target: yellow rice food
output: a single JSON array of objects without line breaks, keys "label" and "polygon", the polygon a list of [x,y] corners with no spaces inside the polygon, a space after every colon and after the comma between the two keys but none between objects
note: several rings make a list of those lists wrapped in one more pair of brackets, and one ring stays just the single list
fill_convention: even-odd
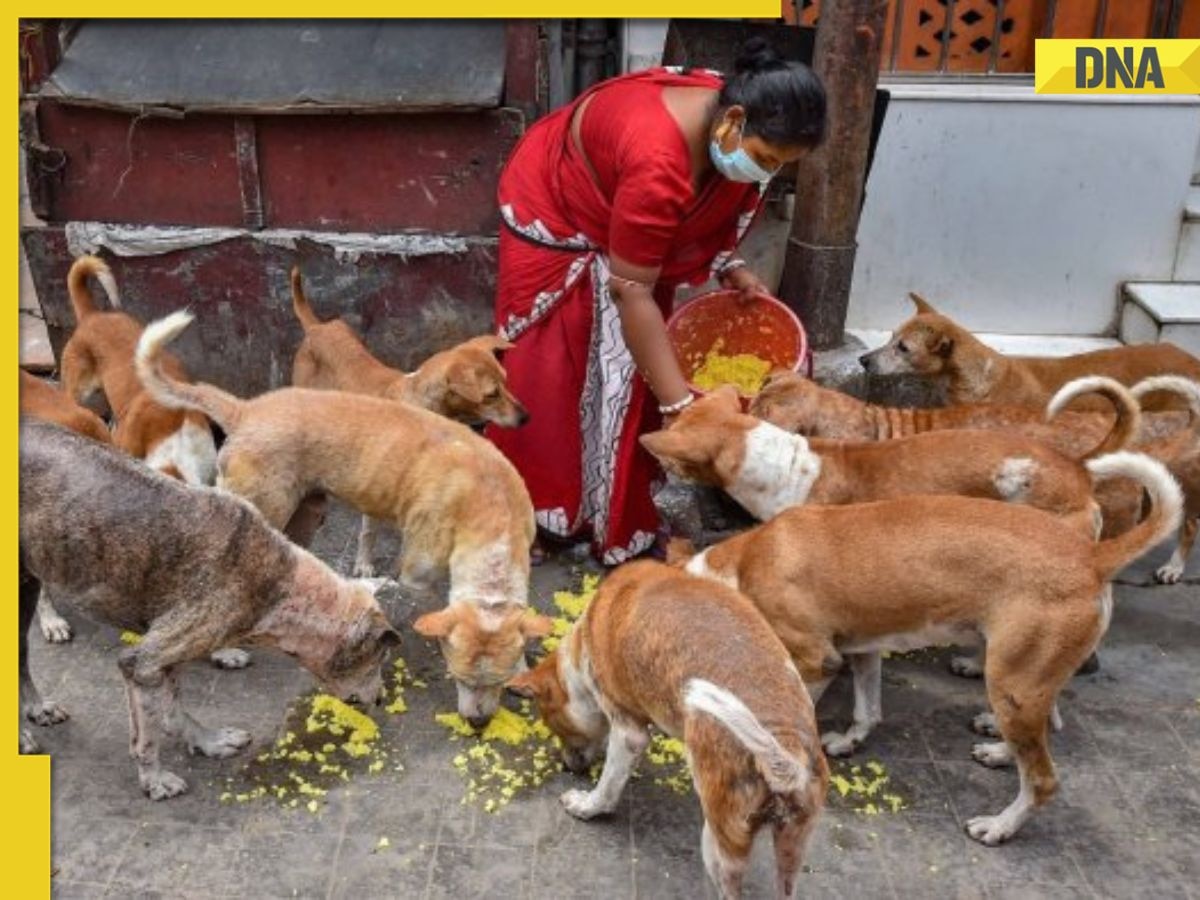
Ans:
[{"label": "yellow rice food", "polygon": [[562,614],[552,618],[552,633],[542,640],[542,648],[548,652],[556,648],[569,631],[572,625],[582,614],[595,595],[600,581],[599,575],[589,574],[583,576],[582,582],[578,591],[574,592],[566,590],[556,591],[553,595],[553,603]]},{"label": "yellow rice food", "polygon": [[860,765],[835,764],[830,779],[830,798],[840,805],[865,815],[877,815],[888,812],[896,813],[908,806],[902,796],[889,789],[890,779],[885,767],[877,761],[872,760]]},{"label": "yellow rice food", "polygon": [[496,813],[522,792],[538,787],[562,768],[557,755],[557,742],[543,723],[533,717],[530,704],[525,700],[517,713],[502,706],[481,734],[477,736],[471,726],[456,713],[437,714],[434,720],[450,731],[452,742],[468,741],[470,745],[453,757],[452,764],[466,782],[466,792],[462,803],[479,802],[485,812]]},{"label": "yellow rice food", "polygon": [[[381,747],[379,726],[371,717],[330,695],[316,694],[299,702],[289,711],[286,731],[271,747],[255,756],[240,774],[226,779],[228,789],[219,798],[221,802],[243,803],[262,798],[272,799],[290,808],[302,807],[315,814],[320,810],[322,800],[333,787],[363,772],[374,775],[382,772],[389,763],[389,753]],[[404,668],[402,663],[396,666],[395,690],[399,695]],[[402,765],[395,763],[390,767],[397,772],[404,770]]]},{"label": "yellow rice food", "polygon": [[719,339],[707,353],[699,368],[693,374],[691,380],[696,386],[704,390],[713,390],[723,385],[732,385],[745,395],[755,395],[760,391],[772,365],[770,361],[762,359],[752,354],[727,355],[721,352],[724,345],[723,339]]}]

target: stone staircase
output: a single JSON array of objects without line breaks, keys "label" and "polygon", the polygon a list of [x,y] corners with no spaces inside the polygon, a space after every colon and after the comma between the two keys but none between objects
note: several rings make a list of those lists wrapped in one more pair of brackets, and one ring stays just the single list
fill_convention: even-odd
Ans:
[{"label": "stone staircase", "polygon": [[1124,285],[1120,335],[1124,343],[1171,342],[1195,356],[1200,356],[1200,176],[1196,176],[1191,186],[1184,212],[1171,282],[1128,282]]}]

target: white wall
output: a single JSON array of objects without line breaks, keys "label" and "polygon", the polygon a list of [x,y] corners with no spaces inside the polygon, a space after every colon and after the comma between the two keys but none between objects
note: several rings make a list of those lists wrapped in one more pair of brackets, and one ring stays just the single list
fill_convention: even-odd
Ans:
[{"label": "white wall", "polygon": [[623,72],[636,71],[655,66],[660,65],[669,20],[635,19],[626,19],[624,23],[624,41],[622,67]]},{"label": "white wall", "polygon": [[1024,85],[943,85],[891,85],[892,99],[867,188],[848,322],[852,329],[890,329],[911,313],[905,294],[913,289],[975,330],[1019,334],[1102,334],[1115,328],[1121,282],[1132,279],[1170,279],[1188,186],[1200,139],[1200,98],[1037,97]]}]

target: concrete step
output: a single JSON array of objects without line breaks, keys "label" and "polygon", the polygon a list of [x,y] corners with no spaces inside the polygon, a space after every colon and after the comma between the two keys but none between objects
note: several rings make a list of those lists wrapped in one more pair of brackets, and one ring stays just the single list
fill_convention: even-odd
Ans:
[{"label": "concrete step", "polygon": [[[1025,335],[977,333],[976,337],[988,346],[1006,355],[1029,356],[1047,356],[1054,357],[1071,355],[1119,346],[1122,342],[1113,338],[1070,335]],[[891,333],[886,331],[850,329],[849,333],[863,342],[870,351],[883,345],[890,339]]]},{"label": "concrete step", "polygon": [[1173,281],[1200,281],[1200,185],[1194,185],[1189,189],[1173,271]]},{"label": "concrete step", "polygon": [[1122,339],[1127,343],[1144,343],[1171,342],[1200,358],[1200,281],[1174,283],[1154,282],[1129,282],[1124,285],[1124,301],[1120,332]]}]

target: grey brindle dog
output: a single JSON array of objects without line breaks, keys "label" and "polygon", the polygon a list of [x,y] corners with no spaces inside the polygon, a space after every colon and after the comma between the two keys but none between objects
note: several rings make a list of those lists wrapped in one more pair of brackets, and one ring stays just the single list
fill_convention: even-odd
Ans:
[{"label": "grey brindle dog", "polygon": [[[182,738],[190,751],[216,757],[231,756],[250,742],[250,734],[236,728],[204,728],[180,707],[177,682],[178,667],[233,643],[271,645],[296,658],[331,693],[351,702],[378,702],[382,696],[382,666],[386,650],[399,639],[367,585],[341,578],[310,553],[292,544],[246,502],[218,489],[190,487],[154,472],[118,452],[55,426],[23,418],[20,427],[20,685],[24,717],[39,725],[52,725],[68,718],[58,705],[41,698],[29,677],[26,634],[34,616],[40,585],[45,584],[95,621],[145,633],[141,643],[121,650],[117,661],[125,683],[130,716],[131,746],[143,791],[154,800],[174,796],[188,789],[185,781],[159,765],[159,749],[164,736]],[[21,752],[39,750],[31,731],[21,727]]]}]

